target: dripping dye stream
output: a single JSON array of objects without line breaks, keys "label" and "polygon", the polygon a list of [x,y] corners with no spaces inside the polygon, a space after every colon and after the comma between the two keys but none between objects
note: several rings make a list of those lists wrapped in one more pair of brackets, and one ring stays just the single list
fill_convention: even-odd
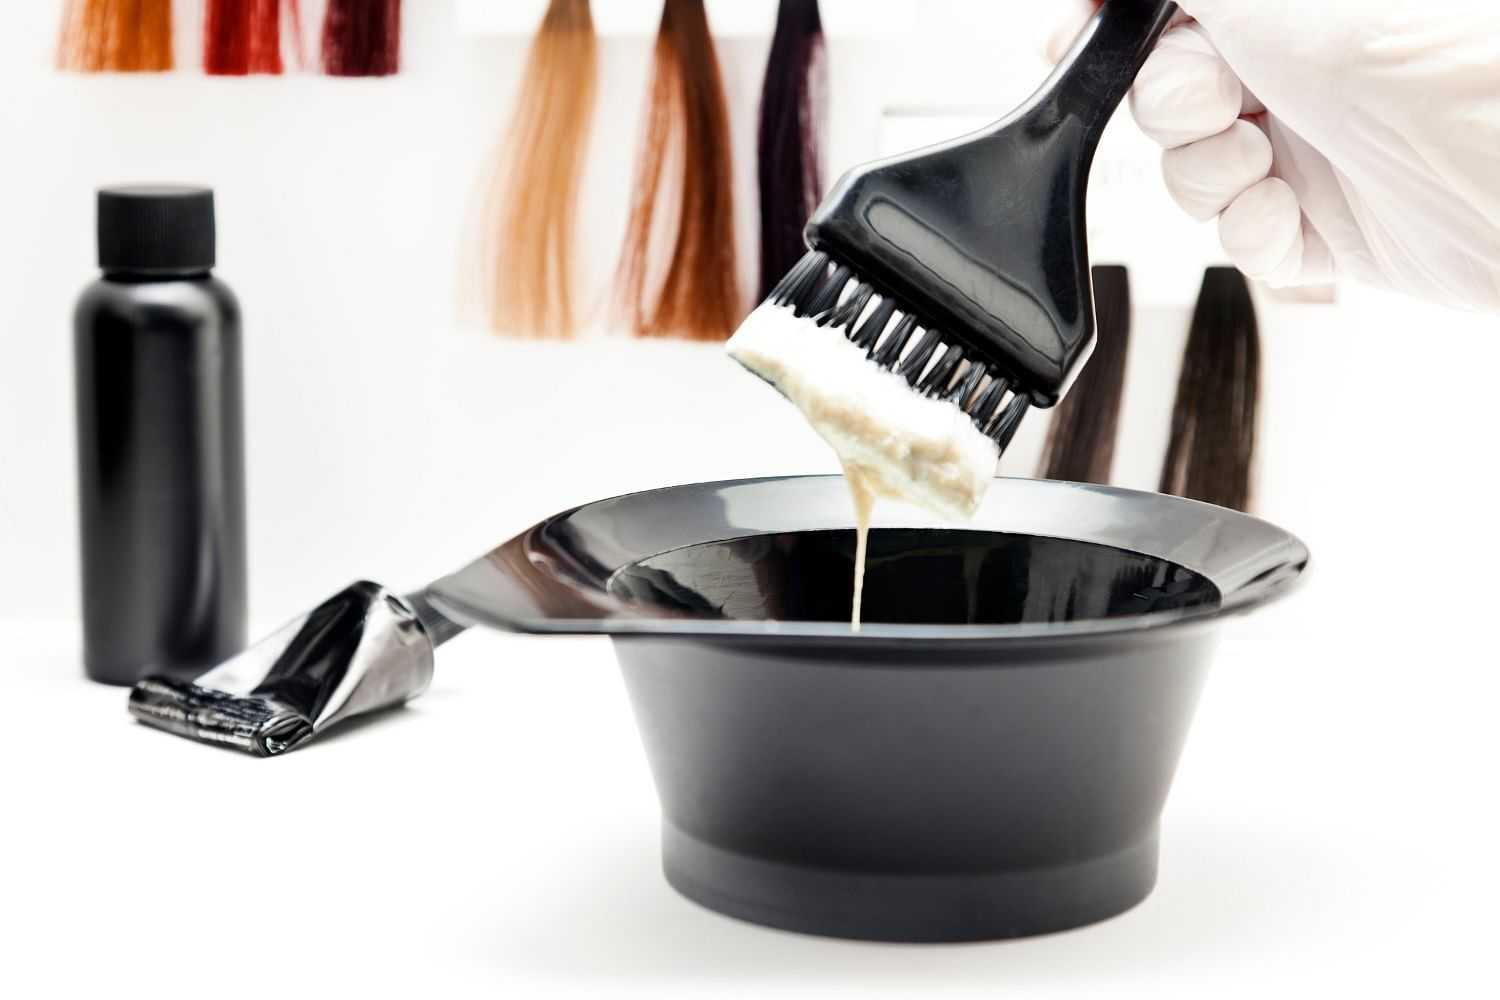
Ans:
[{"label": "dripping dye stream", "polygon": [[874,492],[857,467],[845,465],[844,476],[849,488],[856,518],[856,544],[854,566],[851,626],[857,632],[861,626],[863,589],[867,558],[870,521],[876,497]]}]

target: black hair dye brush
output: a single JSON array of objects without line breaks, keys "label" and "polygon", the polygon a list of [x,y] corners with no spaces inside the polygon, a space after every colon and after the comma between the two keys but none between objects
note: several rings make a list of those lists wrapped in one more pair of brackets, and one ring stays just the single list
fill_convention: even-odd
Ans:
[{"label": "black hair dye brush", "polygon": [[[921,500],[935,473],[957,487],[938,508],[965,514],[973,507],[1029,407],[1056,405],[1091,352],[1095,333],[1084,214],[1088,173],[1100,135],[1177,6],[1160,0],[1106,0],[1041,87],[1017,110],[979,133],[856,168],[843,175],[804,231],[810,252],[786,275],[730,342],[730,353],[797,403],[846,461],[886,469],[887,491]],[[925,421],[914,442],[906,430]]]}]

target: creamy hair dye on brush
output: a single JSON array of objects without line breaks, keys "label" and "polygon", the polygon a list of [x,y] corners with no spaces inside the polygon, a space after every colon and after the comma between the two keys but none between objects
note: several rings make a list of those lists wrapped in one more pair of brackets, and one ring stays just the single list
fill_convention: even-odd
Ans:
[{"label": "creamy hair dye on brush", "polygon": [[64,12],[57,59],[59,69],[81,72],[143,72],[171,70],[174,66],[172,36],[172,0],[68,0]]},{"label": "creamy hair dye on brush", "polygon": [[1100,265],[1092,268],[1097,338],[1094,352],[1053,416],[1044,447],[1039,473],[1039,477],[1067,481],[1109,484],[1124,390],[1131,323],[1131,301],[1127,268],[1117,265]]},{"label": "creamy hair dye on brush", "polygon": [[1168,450],[1158,491],[1244,511],[1250,507],[1260,379],[1260,347],[1257,318],[1248,282],[1238,270],[1229,266],[1207,268],[1194,310],[1174,404]]},{"label": "creamy hair dye on brush", "polygon": [[529,53],[511,123],[497,146],[485,177],[479,259],[483,270],[481,282],[489,324],[494,331],[516,337],[570,338],[579,324],[574,271],[575,232],[579,189],[597,89],[597,42],[588,0],[551,0]]},{"label": "creamy hair dye on brush", "polygon": [[744,314],[736,270],[731,141],[722,79],[702,0],[666,0],[656,42],[645,129],[638,160],[633,205],[618,271],[619,296],[631,326],[640,336],[725,340]]}]

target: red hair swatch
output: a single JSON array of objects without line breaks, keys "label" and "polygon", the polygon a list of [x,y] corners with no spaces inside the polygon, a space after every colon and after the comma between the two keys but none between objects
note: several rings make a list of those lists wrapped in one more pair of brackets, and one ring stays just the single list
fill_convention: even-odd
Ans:
[{"label": "red hair swatch", "polygon": [[203,64],[205,73],[216,75],[279,74],[283,71],[280,31],[281,0],[208,0],[205,13]]},{"label": "red hair swatch", "polygon": [[174,66],[172,43],[172,0],[68,0],[64,13],[57,60],[60,69],[81,72],[146,72],[171,70]]},{"label": "red hair swatch", "polygon": [[333,76],[383,76],[397,73],[399,69],[401,0],[328,0],[322,31],[321,52],[324,71]]}]

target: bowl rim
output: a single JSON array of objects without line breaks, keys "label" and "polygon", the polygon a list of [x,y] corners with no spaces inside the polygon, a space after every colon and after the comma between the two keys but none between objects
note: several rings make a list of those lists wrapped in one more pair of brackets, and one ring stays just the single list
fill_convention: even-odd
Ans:
[{"label": "bowl rim", "polygon": [[[996,477],[974,522],[948,522],[904,505],[878,505],[873,527],[934,527],[1002,531],[992,520],[1016,513],[997,506],[1034,492],[1047,503],[1029,513],[1055,519],[1070,504],[1093,516],[1133,517],[1153,509],[1172,514],[1173,525],[1133,523],[1094,526],[1094,531],[1061,533],[1026,529],[1036,518],[1019,518],[1023,534],[1093,542],[1135,529],[1154,539],[1164,530],[1189,530],[1199,545],[1169,545],[1166,553],[1106,540],[1099,543],[1174,562],[1207,577],[1221,591],[1220,603],[1132,615],[1051,623],[968,624],[908,624],[866,623],[856,631],[849,622],[701,618],[627,602],[608,592],[609,582],[620,570],[643,559],[684,546],[785,531],[839,527],[838,521],[789,527],[773,520],[757,528],[723,523],[724,534],[652,548],[614,565],[564,550],[581,542],[609,546],[590,516],[626,504],[639,505],[695,495],[720,499],[730,491],[758,488],[827,489],[833,484],[847,498],[841,475],[798,475],[703,481],[624,493],[559,511],[498,546],[487,555],[428,587],[427,597],[454,621],[526,634],[637,636],[694,639],[826,640],[848,643],[1047,641],[1177,630],[1247,613],[1290,594],[1304,580],[1311,560],[1308,548],[1297,536],[1261,518],[1194,500],[1122,487],[1016,477]],[[1211,558],[1212,548],[1233,533],[1237,550],[1218,567]],[[847,511],[843,529],[852,527],[852,511]]]}]

